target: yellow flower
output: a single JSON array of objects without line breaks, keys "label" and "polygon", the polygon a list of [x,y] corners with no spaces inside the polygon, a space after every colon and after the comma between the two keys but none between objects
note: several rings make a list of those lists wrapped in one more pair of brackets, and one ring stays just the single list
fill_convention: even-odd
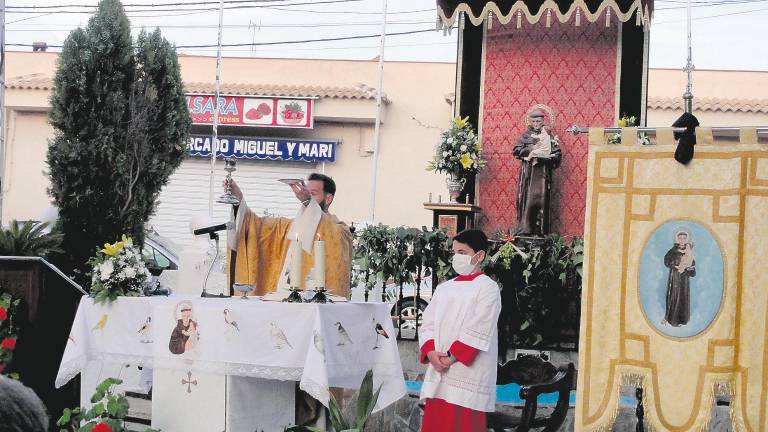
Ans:
[{"label": "yellow flower", "polygon": [[106,255],[115,256],[123,249],[124,245],[125,244],[121,241],[120,241],[113,244],[106,243],[104,244],[104,248],[100,251]]},{"label": "yellow flower", "polygon": [[457,127],[461,129],[465,127],[468,121],[468,116],[464,118],[457,117],[454,119],[454,123]]},{"label": "yellow flower", "polygon": [[471,167],[473,163],[473,161],[469,153],[463,153],[459,161],[464,169],[467,169]]},{"label": "yellow flower", "polygon": [[618,126],[624,128],[625,126],[626,128],[628,123],[627,118],[623,117],[618,121]]}]

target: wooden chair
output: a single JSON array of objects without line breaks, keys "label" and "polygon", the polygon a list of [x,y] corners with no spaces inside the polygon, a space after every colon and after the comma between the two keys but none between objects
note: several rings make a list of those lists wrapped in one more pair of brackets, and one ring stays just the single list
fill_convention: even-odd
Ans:
[{"label": "wooden chair", "polygon": [[[496,432],[526,432],[531,429],[542,428],[542,432],[553,432],[558,430],[565,420],[569,407],[570,392],[573,385],[575,370],[573,363],[557,368],[551,364],[537,358],[532,357],[507,362],[503,365],[499,366],[497,384],[501,385],[515,383],[521,386],[519,396],[524,402],[520,417],[502,412],[489,413],[487,417],[488,427]],[[538,402],[537,398],[541,394],[558,392],[558,400],[550,416],[537,417]]]}]

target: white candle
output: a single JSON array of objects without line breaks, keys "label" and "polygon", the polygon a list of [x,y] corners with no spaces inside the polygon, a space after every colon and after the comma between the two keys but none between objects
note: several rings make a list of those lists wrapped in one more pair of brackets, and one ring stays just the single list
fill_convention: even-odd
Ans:
[{"label": "white candle", "polygon": [[314,252],[315,282],[316,287],[325,287],[326,269],[325,261],[326,256],[325,249],[325,242],[321,240],[316,240],[314,243]]},{"label": "white candle", "polygon": [[302,247],[299,241],[299,237],[297,233],[296,239],[293,245],[293,250],[292,257],[290,275],[289,273],[290,281],[290,286],[294,288],[301,287],[302,259]]}]

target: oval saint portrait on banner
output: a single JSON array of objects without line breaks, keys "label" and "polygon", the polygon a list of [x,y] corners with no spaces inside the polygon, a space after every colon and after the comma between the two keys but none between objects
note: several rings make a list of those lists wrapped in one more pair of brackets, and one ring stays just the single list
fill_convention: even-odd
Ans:
[{"label": "oval saint portrait on banner", "polygon": [[682,338],[695,336],[707,329],[717,316],[722,305],[724,293],[724,268],[723,255],[719,244],[711,232],[702,224],[687,220],[672,220],[663,224],[656,229],[645,244],[641,257],[639,273],[639,299],[644,314],[649,324],[665,335]]}]

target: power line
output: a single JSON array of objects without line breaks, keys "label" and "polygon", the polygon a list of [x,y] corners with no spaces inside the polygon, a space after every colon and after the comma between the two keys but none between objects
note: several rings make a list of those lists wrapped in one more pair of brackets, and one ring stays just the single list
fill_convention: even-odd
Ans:
[{"label": "power line", "polygon": [[[188,6],[219,5],[219,1],[198,1],[196,2],[159,3],[122,3],[123,8],[138,7],[174,6]],[[90,8],[94,9],[98,8],[98,4],[61,4],[57,5],[45,5],[25,6],[7,5],[5,9],[46,9],[72,7],[81,8]],[[291,0],[224,0],[223,4],[234,4],[267,3],[290,1]],[[358,0],[350,0],[353,1],[360,1]]]},{"label": "power line", "polygon": [[[693,20],[702,20],[722,17],[727,16],[746,14],[751,13],[764,11],[768,11],[768,8],[761,8],[749,10],[730,13],[726,13],[706,16],[693,18]],[[664,21],[654,22],[653,25],[660,25],[664,24],[677,23],[684,20],[670,20],[668,21]]]},{"label": "power line", "polygon": [[[736,5],[758,3],[764,3],[768,0],[736,0],[734,1],[725,1],[703,2],[695,2],[699,4],[693,7],[697,8]],[[685,9],[687,6],[670,6],[672,7],[660,8],[655,8],[654,11],[676,10]]]},{"label": "power line", "polygon": [[[141,12],[189,12],[198,11],[203,12],[214,11],[218,12],[219,8],[215,7],[202,8],[198,7],[185,9],[173,8],[164,8],[169,5],[162,4],[158,4],[149,9],[126,10],[126,14]],[[359,2],[364,0],[325,0],[321,1],[316,1],[296,3],[284,4],[278,5],[282,7],[313,5],[342,3]],[[273,5],[232,5],[223,8],[226,10],[233,10],[244,9],[263,8],[272,9]],[[34,7],[19,7],[25,10],[10,10],[6,13],[13,14],[28,14],[41,13],[37,9],[27,10]],[[91,14],[95,10],[81,11],[61,9],[51,13],[80,14]],[[198,6],[189,3],[185,5]],[[68,7],[59,5],[59,8]]]},{"label": "power line", "polygon": [[[349,40],[363,39],[380,37],[382,34],[372,34],[368,35],[358,35],[328,38],[298,40],[282,41],[262,42],[254,43],[250,42],[246,43],[222,44],[222,47],[268,46],[275,45],[288,45],[306,43],[327,42]],[[424,29],[408,31],[387,33],[386,36],[397,36],[415,34],[430,32],[436,32],[434,28]],[[211,48],[216,47],[216,44],[206,44],[204,45],[184,45],[176,46],[176,49]],[[32,44],[7,43],[6,46],[32,47]],[[62,45],[48,45],[49,48],[62,48]]]},{"label": "power line", "polygon": [[[336,22],[332,23],[295,23],[273,24],[259,24],[255,27],[262,28],[310,28],[364,26],[380,26],[380,22]],[[171,24],[167,25],[151,25],[131,26],[132,29],[151,28],[158,27],[162,29],[215,29],[219,27],[215,25]],[[40,27],[20,29],[7,29],[6,32],[38,32],[42,31],[55,32],[65,32],[72,31],[80,26],[74,25],[62,25],[61,28],[50,28]],[[434,21],[387,21],[388,25],[430,24]],[[250,28],[254,26],[250,24],[232,24],[228,25],[223,25],[224,28]],[[52,26],[54,24],[47,24]]]}]

